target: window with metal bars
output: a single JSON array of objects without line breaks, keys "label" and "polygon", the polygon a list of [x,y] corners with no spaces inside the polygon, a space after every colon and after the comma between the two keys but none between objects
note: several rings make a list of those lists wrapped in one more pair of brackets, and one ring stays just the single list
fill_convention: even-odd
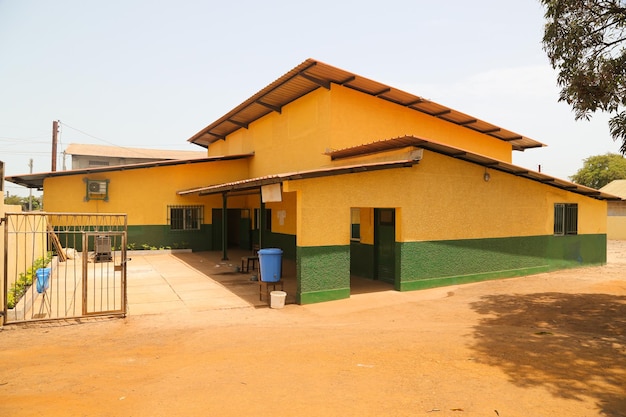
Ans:
[{"label": "window with metal bars", "polygon": [[200,230],[200,226],[203,220],[203,206],[168,206],[168,212],[169,216],[168,220],[171,230]]},{"label": "window with metal bars", "polygon": [[568,203],[556,203],[554,206],[554,235],[560,236],[567,235],[577,235],[578,217],[578,204]]}]

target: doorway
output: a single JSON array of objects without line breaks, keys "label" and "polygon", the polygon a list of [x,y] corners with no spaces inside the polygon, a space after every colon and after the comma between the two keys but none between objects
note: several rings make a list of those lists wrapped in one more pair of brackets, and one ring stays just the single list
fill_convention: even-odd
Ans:
[{"label": "doorway", "polygon": [[374,256],[375,260],[374,273],[374,279],[393,284],[395,283],[395,263],[396,259],[395,248],[395,209],[384,208],[374,209],[375,222],[374,237]]},{"label": "doorway", "polygon": [[[242,249],[251,249],[252,245],[252,237],[250,209],[227,209],[227,247],[236,247]],[[212,209],[212,246],[213,250],[222,250],[222,209]]]}]

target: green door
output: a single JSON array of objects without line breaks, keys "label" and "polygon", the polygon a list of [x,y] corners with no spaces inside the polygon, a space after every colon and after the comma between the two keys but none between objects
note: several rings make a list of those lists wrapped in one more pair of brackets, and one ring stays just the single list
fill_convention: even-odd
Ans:
[{"label": "green door", "polygon": [[390,283],[395,283],[395,209],[375,209],[376,226],[375,229],[375,279]]}]

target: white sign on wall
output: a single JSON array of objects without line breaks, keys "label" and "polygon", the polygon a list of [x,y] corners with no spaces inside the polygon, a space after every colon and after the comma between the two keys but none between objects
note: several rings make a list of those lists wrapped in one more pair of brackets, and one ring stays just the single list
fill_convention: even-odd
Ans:
[{"label": "white sign on wall", "polygon": [[270,202],[281,202],[282,200],[281,186],[280,182],[275,184],[266,185],[261,187],[262,201],[263,203]]}]

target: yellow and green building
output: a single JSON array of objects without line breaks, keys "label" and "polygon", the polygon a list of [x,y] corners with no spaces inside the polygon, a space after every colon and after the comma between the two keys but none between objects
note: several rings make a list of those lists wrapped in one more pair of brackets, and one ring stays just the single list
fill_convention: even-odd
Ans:
[{"label": "yellow and green building", "polygon": [[189,141],[206,149],[206,158],[36,174],[7,178],[20,184],[44,187],[44,209],[57,212],[127,212],[129,242],[159,246],[186,246],[198,250],[223,250],[236,246],[247,250],[253,246],[280,248],[297,266],[297,301],[303,304],[349,297],[351,275],[384,281],[403,291],[540,272],[576,266],[606,263],[607,201],[618,197],[511,164],[513,152],[543,147],[541,143],[434,102],[309,58],[194,135]]}]

